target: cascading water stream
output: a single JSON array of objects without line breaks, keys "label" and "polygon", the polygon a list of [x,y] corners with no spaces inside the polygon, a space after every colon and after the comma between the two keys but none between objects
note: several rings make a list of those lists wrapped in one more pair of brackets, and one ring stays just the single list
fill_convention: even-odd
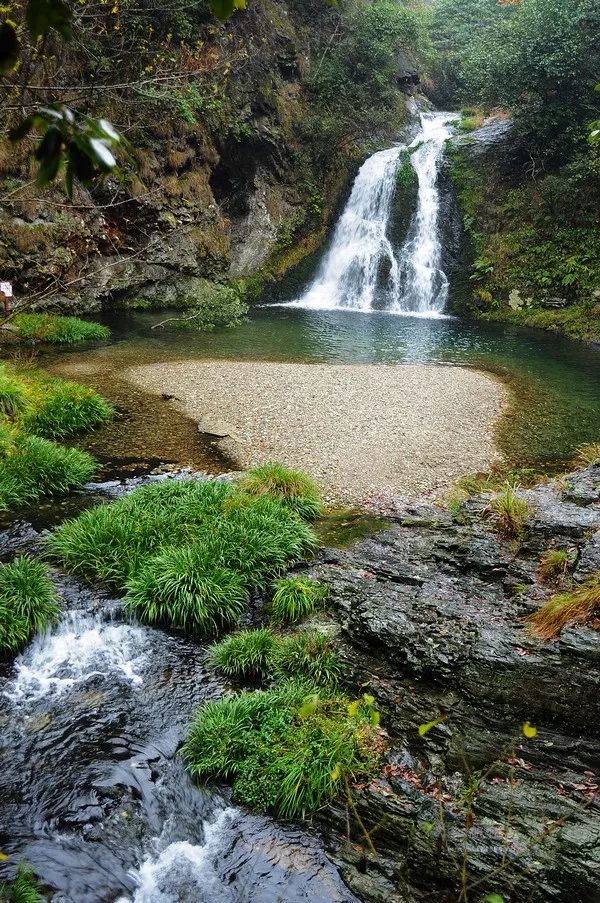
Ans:
[{"label": "cascading water stream", "polygon": [[[371,311],[376,308],[399,314],[439,315],[445,306],[448,292],[448,281],[442,269],[442,247],[439,226],[439,195],[437,177],[445,142],[452,132],[449,124],[456,116],[446,113],[424,113],[421,117],[421,130],[408,148],[400,145],[374,154],[365,161],[355,180],[349,200],[335,229],[331,245],[314,280],[304,295],[288,305],[310,309]],[[417,206],[404,245],[395,249],[387,236],[398,165],[403,149],[408,151],[418,179]]]}]

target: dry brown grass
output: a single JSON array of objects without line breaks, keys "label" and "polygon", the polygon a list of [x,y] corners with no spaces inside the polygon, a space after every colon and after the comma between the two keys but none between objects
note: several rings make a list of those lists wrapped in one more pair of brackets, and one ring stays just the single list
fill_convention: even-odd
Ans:
[{"label": "dry brown grass", "polygon": [[556,594],[529,618],[531,626],[531,632],[541,639],[548,640],[558,635],[563,628],[569,624],[582,624],[591,620],[600,607],[600,573],[585,583],[578,586],[570,591]]}]

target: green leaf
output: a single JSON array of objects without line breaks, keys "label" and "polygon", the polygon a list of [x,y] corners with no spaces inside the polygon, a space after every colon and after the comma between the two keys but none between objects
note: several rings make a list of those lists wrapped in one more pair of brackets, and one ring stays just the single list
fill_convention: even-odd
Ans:
[{"label": "green leaf", "polygon": [[0,26],[0,72],[8,71],[14,68],[18,62],[21,45],[17,35],[15,23],[9,20],[5,20]]},{"label": "green leaf", "polygon": [[365,693],[363,696],[364,703],[368,706],[373,706],[373,705],[375,701],[375,697],[369,694]]},{"label": "green leaf", "polygon": [[361,700],[356,700],[349,704],[347,708],[348,714],[350,718],[354,718],[358,713],[361,704]]},{"label": "green leaf", "polygon": [[70,8],[64,0],[29,0],[26,13],[26,20],[30,36],[34,41],[43,36],[52,28],[59,32],[65,40],[70,40],[72,33],[71,28],[72,14]]},{"label": "green leaf", "polygon": [[419,736],[424,736],[430,731],[444,721],[444,717],[438,717],[438,718],[427,723],[421,724],[418,729]]},{"label": "green leaf", "polygon": [[224,22],[231,16],[235,8],[235,4],[234,0],[210,0],[210,6],[213,13],[219,21]]},{"label": "green leaf", "polygon": [[501,895],[493,893],[486,896],[484,903],[505,903],[505,899]]}]

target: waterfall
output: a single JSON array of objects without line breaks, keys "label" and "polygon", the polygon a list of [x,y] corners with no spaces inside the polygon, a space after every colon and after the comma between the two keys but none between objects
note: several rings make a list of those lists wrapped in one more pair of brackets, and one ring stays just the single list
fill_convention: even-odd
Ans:
[{"label": "waterfall", "polygon": [[[443,310],[448,295],[448,281],[441,267],[441,243],[439,229],[439,195],[437,177],[446,139],[453,133],[449,124],[456,116],[446,113],[423,113],[421,117],[421,130],[409,147],[399,145],[374,154],[365,161],[356,178],[348,201],[334,232],[331,245],[322,262],[315,279],[301,298],[291,302],[289,306],[323,310],[336,309],[367,311],[382,309],[392,313],[409,313],[434,316]],[[408,150],[418,179],[417,206],[404,246],[394,249],[387,235],[399,159],[403,150]]]}]

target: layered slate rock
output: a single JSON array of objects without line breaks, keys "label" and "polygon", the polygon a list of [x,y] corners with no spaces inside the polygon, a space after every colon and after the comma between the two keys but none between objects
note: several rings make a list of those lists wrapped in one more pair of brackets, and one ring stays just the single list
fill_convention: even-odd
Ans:
[{"label": "layered slate rock", "polygon": [[[417,508],[391,520],[387,529],[344,552],[326,552],[313,571],[330,585],[341,625],[337,644],[358,689],[374,694],[392,743],[384,777],[354,790],[355,805],[371,836],[378,855],[370,854],[355,818],[350,817],[351,840],[340,840],[348,830],[346,806],[334,807],[323,816],[326,836],[351,888],[365,901],[457,901],[464,883],[469,901],[482,901],[488,893],[498,893],[507,901],[590,903],[600,900],[600,756],[598,707],[600,682],[600,633],[588,626],[566,627],[557,639],[545,643],[531,635],[527,619],[557,588],[541,583],[536,570],[547,549],[565,549],[573,556],[572,580],[586,580],[600,568],[600,470],[600,463],[561,480],[523,492],[532,512],[521,542],[500,539],[488,514],[489,496],[469,500],[456,518],[434,507]],[[524,721],[536,726],[538,736],[527,741],[521,732]],[[439,724],[420,737],[418,726],[440,718]]]}]

